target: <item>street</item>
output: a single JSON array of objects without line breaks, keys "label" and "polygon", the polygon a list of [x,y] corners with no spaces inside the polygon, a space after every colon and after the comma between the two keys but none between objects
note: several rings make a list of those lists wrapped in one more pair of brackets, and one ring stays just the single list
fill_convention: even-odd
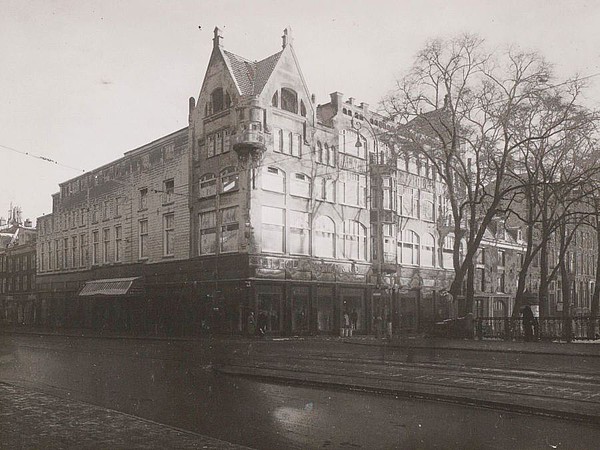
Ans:
[{"label": "street", "polygon": [[214,371],[210,355],[223,344],[216,341],[184,341],[84,338],[54,336],[2,335],[0,339],[0,381],[15,384],[73,401],[82,401],[231,442],[261,449],[284,448],[585,448],[596,448],[600,439],[600,428],[591,424],[443,402],[438,402],[330,388],[317,388],[283,384],[253,378],[225,375]]}]

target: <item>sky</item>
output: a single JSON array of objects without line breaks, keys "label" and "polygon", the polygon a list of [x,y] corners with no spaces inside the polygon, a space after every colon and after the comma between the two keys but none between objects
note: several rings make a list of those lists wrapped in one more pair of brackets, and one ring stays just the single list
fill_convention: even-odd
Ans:
[{"label": "sky", "polygon": [[[218,25],[223,31],[225,49],[252,60],[260,60],[280,50],[283,28],[292,28],[293,44],[305,78],[318,103],[327,103],[331,92],[338,91],[376,108],[383,96],[393,88],[394,81],[410,68],[416,54],[428,40],[467,32],[480,34],[491,48],[501,49],[515,44],[524,49],[538,51],[554,65],[557,75],[562,78],[578,74],[585,76],[600,73],[600,1],[565,0],[434,0],[396,1],[308,0],[297,1],[239,0],[0,0],[0,201],[0,217],[6,217],[10,204],[21,206],[24,218],[34,219],[51,211],[51,195],[58,191],[58,183],[121,157],[123,153],[187,126],[188,98],[198,96],[212,47],[212,30]],[[586,96],[589,106],[600,107],[600,76],[594,76]],[[21,154],[28,153],[53,160],[49,161]]]}]

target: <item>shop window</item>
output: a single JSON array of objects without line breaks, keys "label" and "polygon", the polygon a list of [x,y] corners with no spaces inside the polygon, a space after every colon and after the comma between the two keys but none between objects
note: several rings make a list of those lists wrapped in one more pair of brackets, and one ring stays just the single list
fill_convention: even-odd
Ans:
[{"label": "shop window", "polygon": [[284,253],[285,249],[285,210],[283,209],[266,206],[262,206],[262,250],[266,252]]},{"label": "shop window", "polygon": [[340,326],[342,326],[344,319],[344,315],[347,315],[352,329],[356,332],[364,331],[366,326],[366,312],[363,291],[356,289],[351,289],[347,288],[341,290],[342,302],[342,312],[340,315]]},{"label": "shop window", "polygon": [[292,287],[292,331],[297,332],[309,332],[309,319],[310,315],[309,302],[309,287]]},{"label": "shop window", "polygon": [[289,223],[290,231],[290,253],[296,254],[309,255],[310,230],[310,218],[309,213],[298,211],[290,211]]},{"label": "shop window", "polygon": [[281,193],[285,193],[285,174],[282,170],[275,167],[266,167],[263,171],[262,188],[264,190]]},{"label": "shop window", "polygon": [[267,332],[277,332],[281,331],[281,322],[282,298],[283,300],[282,289],[280,286],[268,285],[260,285],[256,287],[257,293],[257,299],[258,315],[257,319],[259,323],[264,324]]},{"label": "shop window", "polygon": [[314,243],[313,247],[315,256],[320,257],[335,258],[336,241],[335,224],[333,220],[326,216],[320,216],[315,220],[314,229]]},{"label": "shop window", "polygon": [[237,252],[238,250],[239,225],[237,215],[238,206],[226,208],[221,210],[221,240],[220,251],[224,253],[227,252]]},{"label": "shop window", "polygon": [[333,292],[331,288],[317,288],[317,329],[321,332],[328,332],[334,330],[335,327],[334,322],[334,307]]},{"label": "shop window", "polygon": [[199,214],[199,255],[207,255],[216,253],[216,211],[210,211]]},{"label": "shop window", "polygon": [[366,227],[361,224],[360,222],[352,220],[346,220],[344,223],[344,233],[343,237],[344,243],[344,255],[347,259],[362,260],[366,260],[367,254],[366,252],[367,248],[367,242]]}]

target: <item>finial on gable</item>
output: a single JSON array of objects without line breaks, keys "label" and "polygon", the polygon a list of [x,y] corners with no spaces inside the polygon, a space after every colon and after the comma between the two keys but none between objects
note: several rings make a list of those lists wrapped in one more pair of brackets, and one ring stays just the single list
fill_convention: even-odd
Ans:
[{"label": "finial on gable", "polygon": [[282,39],[282,48],[286,48],[287,45],[291,45],[293,40],[292,35],[291,27],[288,26],[283,32]]},{"label": "finial on gable", "polygon": [[221,30],[217,27],[214,28],[213,46],[216,47],[222,47],[221,39],[222,40],[223,39],[223,35]]}]

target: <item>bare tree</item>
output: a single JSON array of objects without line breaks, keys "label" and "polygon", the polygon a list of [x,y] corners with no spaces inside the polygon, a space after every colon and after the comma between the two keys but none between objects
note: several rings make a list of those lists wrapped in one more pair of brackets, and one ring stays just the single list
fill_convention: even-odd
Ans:
[{"label": "bare tree", "polygon": [[[509,176],[520,156],[519,151],[531,143],[550,139],[564,130],[578,110],[575,103],[581,91],[568,89],[562,84],[555,84],[552,91],[565,97],[557,111],[551,109],[553,104],[545,99],[551,74],[551,68],[540,55],[511,48],[495,55],[486,51],[483,40],[473,35],[464,35],[453,39],[430,41],[418,55],[412,68],[383,102],[383,107],[399,124],[391,138],[398,154],[421,158],[428,161],[445,184],[450,205],[449,228],[440,230],[440,242],[449,231],[455,235],[453,258],[454,278],[449,290],[453,296],[467,294],[466,312],[472,311],[473,297],[473,261],[486,230],[498,214],[505,214],[523,187]],[[466,276],[468,288],[465,293],[462,288]],[[461,256],[461,240],[466,246]],[[555,114],[548,114],[549,107]],[[522,124],[537,124],[528,127]]]}]

